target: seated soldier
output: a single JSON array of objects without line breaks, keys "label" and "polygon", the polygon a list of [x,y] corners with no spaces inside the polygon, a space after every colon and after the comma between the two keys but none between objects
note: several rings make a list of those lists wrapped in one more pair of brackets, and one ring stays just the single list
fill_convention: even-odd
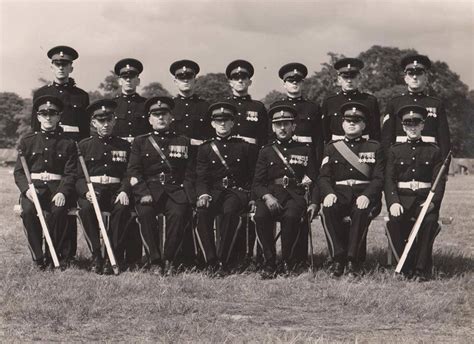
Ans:
[{"label": "seated soldier", "polygon": [[[147,255],[146,269],[150,269],[154,274],[160,274],[162,261],[164,259],[164,274],[169,275],[174,273],[176,266],[178,250],[182,243],[185,229],[188,222],[191,218],[192,212],[190,202],[195,198],[192,184],[194,173],[194,165],[189,154],[190,140],[184,136],[178,135],[170,131],[170,125],[172,121],[171,111],[174,106],[174,101],[167,97],[152,97],[145,104],[145,111],[148,115],[153,131],[148,134],[137,136],[132,145],[128,171],[134,194],[142,239]],[[166,217],[166,240],[164,244],[164,257],[160,256],[159,246],[160,242],[157,234],[158,221],[156,216],[161,213]]]},{"label": "seated soldier", "polygon": [[[276,251],[273,232],[275,220],[281,222],[282,267],[285,274],[289,273],[296,263],[294,249],[298,241],[302,226],[308,226],[306,212],[311,221],[317,213],[319,202],[318,190],[315,181],[317,174],[314,154],[311,147],[303,143],[297,142],[292,139],[296,128],[295,119],[297,115],[296,111],[292,106],[279,105],[269,109],[269,116],[272,120],[272,129],[276,136],[276,140],[262,148],[259,153],[256,165],[252,188],[256,201],[256,208],[255,219],[258,238],[263,247],[265,262],[262,278],[273,277],[276,272]],[[305,197],[305,186],[307,180],[312,181],[312,185],[307,207]]]},{"label": "seated soldier", "polygon": [[[124,265],[122,260],[127,230],[131,222],[129,195],[131,190],[129,179],[125,177],[130,150],[128,142],[112,134],[116,122],[114,111],[116,104],[113,100],[99,100],[88,106],[87,111],[91,119],[91,124],[95,129],[92,136],[83,140],[79,144],[80,153],[84,158],[85,164],[93,186],[101,211],[107,211],[111,212],[109,232],[108,234],[115,257],[119,265]],[[104,273],[109,274],[113,272],[109,260],[104,267],[100,244],[99,225],[81,164],[78,162],[78,178],[76,184],[76,188],[78,196],[79,215],[83,224],[86,238],[92,253],[91,271],[100,274],[104,268]]]},{"label": "seated soldier", "polygon": [[[358,274],[357,258],[364,243],[370,219],[369,218],[371,211],[380,198],[383,186],[384,165],[383,153],[380,144],[376,141],[363,138],[363,132],[370,119],[370,112],[364,104],[356,102],[347,102],[341,106],[340,110],[343,115],[342,127],[345,134],[344,139],[329,142],[325,149],[319,180],[321,195],[323,199],[322,222],[329,245],[329,252],[333,259],[330,276],[337,277],[343,275],[345,267],[348,275],[353,277]],[[342,221],[345,216],[350,216],[351,222],[348,232]]]},{"label": "seated soldier", "polygon": [[[406,142],[393,144],[389,150],[385,174],[385,195],[387,207],[389,211],[389,221],[387,225],[388,233],[393,252],[398,261],[401,256],[415,220],[420,212],[432,185],[442,165],[442,159],[439,147],[432,143],[424,142],[421,135],[428,113],[425,107],[414,105],[407,105],[400,108],[396,115],[401,119],[403,129],[408,137]],[[430,278],[431,271],[433,242],[438,232],[438,224],[439,212],[445,186],[445,178],[442,178],[437,186],[434,196],[423,221],[415,243],[408,256],[402,271],[408,277],[414,276],[416,280],[422,281]]]},{"label": "seated soldier", "polygon": [[[216,136],[204,142],[198,149],[196,173],[197,215],[197,225],[198,239],[208,267],[211,271],[217,269],[217,275],[224,275],[228,270],[230,262],[235,263],[236,250],[235,245],[239,229],[243,231],[243,227],[239,226],[240,214],[248,209],[250,198],[250,188],[252,180],[257,150],[255,146],[231,135],[237,110],[234,105],[224,102],[219,102],[210,106],[209,111],[212,126],[216,132]],[[222,215],[219,227],[220,234],[217,253],[214,238],[213,223],[217,214]]]},{"label": "seated soldier", "polygon": [[14,171],[14,179],[21,193],[20,199],[22,210],[21,216],[25,227],[30,250],[35,264],[42,269],[52,264],[48,248],[43,253],[42,240],[42,228],[33,201],[33,196],[28,186],[26,175],[20,160],[20,155],[24,156],[38,197],[43,210],[47,211],[46,220],[51,238],[62,267],[66,267],[68,263],[68,257],[61,254],[67,235],[67,205],[74,191],[74,186],[76,175],[77,149],[73,140],[66,138],[58,125],[63,104],[59,98],[52,96],[41,96],[36,99],[33,106],[33,110],[36,114],[40,125],[40,130],[21,138],[19,145],[19,154]]}]

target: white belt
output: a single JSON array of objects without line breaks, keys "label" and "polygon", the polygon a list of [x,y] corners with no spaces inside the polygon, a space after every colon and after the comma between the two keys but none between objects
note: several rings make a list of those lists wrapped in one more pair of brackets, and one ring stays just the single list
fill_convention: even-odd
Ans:
[{"label": "white belt", "polygon": [[413,190],[413,191],[424,188],[430,188],[432,184],[431,183],[415,181],[412,181],[408,182],[398,182],[397,184],[398,188],[404,188]]},{"label": "white belt", "polygon": [[129,143],[133,143],[134,139],[134,137],[120,137],[120,138],[129,142]]},{"label": "white belt", "polygon": [[295,135],[292,137],[294,141],[302,143],[312,143],[312,138],[309,136],[299,136]]},{"label": "white belt", "polygon": [[121,179],[116,177],[112,177],[104,175],[102,176],[91,176],[90,178],[91,182],[96,183],[105,184],[109,184],[120,183],[121,181]]},{"label": "white belt", "polygon": [[64,125],[62,124],[60,125],[62,128],[64,133],[65,132],[75,132],[79,133],[79,127],[75,126]]},{"label": "white belt", "polygon": [[[432,136],[423,136],[421,137],[423,142],[432,143],[436,143],[436,138]],[[397,136],[396,138],[396,142],[402,143],[403,142],[407,142],[408,139],[407,136]]]},{"label": "white belt", "polygon": [[31,173],[31,178],[35,180],[49,181],[52,180],[61,180],[62,176],[62,175],[45,172],[41,172],[43,173]]},{"label": "white belt", "polygon": [[194,146],[196,146],[200,145],[205,141],[203,140],[195,139],[191,138],[190,140],[190,144]]},{"label": "white belt", "polygon": [[347,179],[349,180],[336,181],[336,185],[346,185],[351,186],[357,184],[368,184],[371,182],[369,181],[359,180],[351,179]]},{"label": "white belt", "polygon": [[[345,136],[343,135],[337,135],[333,134],[332,136],[332,140],[340,140],[345,138]],[[364,134],[363,136],[362,134],[362,138],[367,139],[369,139],[369,135],[368,134]]]},{"label": "white belt", "polygon": [[254,138],[238,135],[234,135],[233,137],[242,139],[243,140],[251,144],[256,144],[257,142],[258,141]]}]

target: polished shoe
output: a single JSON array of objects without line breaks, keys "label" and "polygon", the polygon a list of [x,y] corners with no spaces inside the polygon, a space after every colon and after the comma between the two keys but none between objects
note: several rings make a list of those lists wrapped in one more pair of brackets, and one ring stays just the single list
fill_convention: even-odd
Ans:
[{"label": "polished shoe", "polygon": [[413,275],[413,281],[418,282],[426,282],[430,280],[430,276],[427,274],[420,270],[415,270],[415,271]]},{"label": "polished shoe", "polygon": [[331,268],[330,276],[333,277],[339,277],[343,275],[344,271],[344,264],[340,262],[336,261],[337,262],[334,262]]},{"label": "polished shoe", "polygon": [[355,262],[349,261],[347,264],[345,273],[346,271],[347,276],[353,278],[358,277],[359,273],[359,270],[357,265]]},{"label": "polished shoe", "polygon": [[176,274],[176,269],[172,261],[168,261],[168,259],[165,263],[163,271],[163,275],[166,276],[171,276]]},{"label": "polished shoe", "polygon": [[285,277],[289,277],[292,272],[292,270],[288,262],[283,262],[281,265],[280,271],[281,275]]},{"label": "polished shoe", "polygon": [[277,268],[275,264],[265,264],[262,268],[260,272],[260,275],[262,279],[271,279],[276,278],[277,274]]},{"label": "polished shoe", "polygon": [[217,268],[214,274],[214,277],[219,278],[221,278],[225,277],[228,273],[227,268],[222,264],[224,263],[219,263]]},{"label": "polished shoe", "polygon": [[109,261],[108,259],[104,265],[103,272],[106,275],[113,275],[114,273],[113,267],[111,265]]},{"label": "polished shoe", "polygon": [[98,274],[102,274],[103,264],[103,260],[102,258],[99,254],[94,256],[91,265],[91,269],[90,267],[91,272]]},{"label": "polished shoe", "polygon": [[45,271],[47,267],[47,265],[44,259],[39,259],[41,260],[34,261],[34,266],[37,270],[41,271]]}]

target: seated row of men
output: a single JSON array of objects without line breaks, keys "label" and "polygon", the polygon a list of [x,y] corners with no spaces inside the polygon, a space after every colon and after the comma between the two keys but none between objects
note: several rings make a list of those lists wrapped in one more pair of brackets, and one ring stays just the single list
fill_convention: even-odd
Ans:
[{"label": "seated row of men", "polygon": [[[83,156],[101,208],[111,212],[110,235],[112,246],[118,257],[122,257],[127,230],[133,222],[130,210],[135,209],[146,254],[146,268],[156,272],[173,273],[187,233],[191,232],[208,270],[223,273],[239,258],[238,243],[244,230],[241,215],[250,212],[254,213],[255,231],[264,256],[264,276],[274,276],[277,270],[274,231],[274,221],[281,223],[282,269],[287,272],[306,261],[309,223],[316,217],[322,202],[321,216],[333,262],[331,274],[337,277],[346,272],[352,275],[358,274],[358,259],[374,208],[380,207],[381,192],[384,187],[390,215],[389,229],[396,255],[400,256],[410,229],[410,222],[417,213],[442,163],[440,151],[436,145],[422,141],[421,134],[427,114],[426,108],[415,105],[403,106],[397,111],[408,139],[391,147],[385,163],[383,150],[377,141],[365,139],[362,134],[371,121],[367,107],[360,102],[348,102],[342,106],[344,138],[327,143],[320,168],[314,146],[294,139],[297,113],[293,106],[277,105],[268,111],[275,140],[258,151],[257,146],[232,135],[237,109],[232,103],[222,102],[211,105],[208,110],[215,136],[198,146],[192,145],[189,138],[170,131],[174,101],[166,97],[153,97],[145,103],[145,112],[154,131],[137,137],[131,144],[111,134],[116,121],[114,113],[116,103],[111,100],[96,101],[87,108],[95,134],[79,142],[79,152]],[[93,257],[92,271],[102,272],[104,263],[100,250],[99,229],[82,169],[78,163],[74,141],[65,138],[58,126],[63,104],[57,97],[45,96],[37,98],[33,106],[42,130],[21,139],[19,149],[25,158],[42,205],[49,213],[47,219],[54,245],[61,258],[66,235],[66,211],[76,200],[71,196],[77,191],[80,216]],[[444,186],[442,182],[434,197],[432,209],[424,221],[417,245],[404,270],[421,278],[430,270],[431,249],[437,228],[437,219]],[[22,166],[18,161],[15,171],[15,180],[21,192],[22,215],[34,261],[42,267],[49,262],[48,252],[44,253],[41,244],[41,230]],[[158,214],[163,214],[166,221],[165,243],[157,236]],[[219,240],[216,246],[213,220],[219,215]],[[341,218],[351,216],[350,230],[346,230]],[[196,223],[192,220],[193,208],[196,209]],[[164,244],[164,251],[160,252],[159,246]]]}]

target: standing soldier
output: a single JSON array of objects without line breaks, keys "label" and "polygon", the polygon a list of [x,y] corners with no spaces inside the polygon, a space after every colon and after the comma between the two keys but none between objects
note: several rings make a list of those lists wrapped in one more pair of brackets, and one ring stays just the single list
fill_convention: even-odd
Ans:
[{"label": "standing soldier", "polygon": [[[387,206],[389,210],[389,221],[387,225],[389,239],[397,261],[401,256],[414,223],[424,203],[441,167],[443,160],[441,149],[433,143],[424,142],[422,134],[430,115],[425,106],[413,105],[407,105],[400,108],[397,113],[406,134],[405,142],[397,143],[391,146],[389,150],[385,172],[385,194]],[[432,262],[432,247],[439,228],[438,224],[439,212],[445,186],[445,178],[442,178],[438,185],[426,216],[423,221],[414,246],[410,252],[402,272],[409,277],[414,276],[416,280],[422,281],[429,278]]]},{"label": "standing soldier", "polygon": [[[215,137],[202,144],[199,148],[197,157],[196,178],[196,185],[198,221],[197,227],[198,239],[204,254],[206,262],[211,269],[215,268],[219,262],[219,274],[227,273],[230,263],[235,263],[235,246],[239,229],[243,226],[240,222],[240,214],[248,208],[250,200],[250,192],[257,151],[256,145],[248,143],[243,140],[232,136],[232,131],[237,110],[232,104],[224,102],[212,104],[209,110],[212,125],[216,132]],[[220,240],[217,252],[214,237],[213,223],[217,214],[221,214],[220,229]]]},{"label": "standing soldier", "polygon": [[[227,98],[227,101],[235,106],[237,110],[232,131],[233,135],[259,148],[266,144],[268,133],[268,119],[267,112],[264,105],[259,101],[252,99],[248,92],[249,87],[252,85],[252,78],[254,74],[254,68],[252,64],[245,60],[235,60],[228,65],[226,69],[226,73],[233,96]],[[245,264],[251,263],[252,255],[256,237],[253,223],[249,221],[249,227],[244,231],[240,231],[236,248],[248,254]]]},{"label": "standing soldier", "polygon": [[360,59],[354,58],[344,58],[339,60],[334,64],[334,68],[337,72],[337,84],[341,87],[341,91],[326,98],[322,104],[322,112],[324,136],[325,144],[332,140],[343,139],[345,135],[342,125],[343,121],[343,115],[340,111],[342,104],[352,101],[361,103],[365,105],[369,111],[365,116],[370,116],[370,120],[368,121],[363,133],[364,139],[380,140],[380,112],[377,99],[372,95],[359,91],[360,81],[360,70],[364,67],[364,63]]},{"label": "standing soldier", "polygon": [[[111,211],[109,237],[114,254],[118,259],[118,263],[123,266],[122,260],[127,230],[131,222],[129,197],[131,192],[129,178],[125,178],[130,149],[128,142],[112,134],[116,121],[114,111],[117,105],[113,100],[100,100],[91,104],[87,109],[91,119],[91,124],[97,130],[92,136],[83,140],[79,144],[80,153],[84,158],[87,170],[94,188],[101,211]],[[79,207],[80,205],[79,215],[83,224],[87,241],[93,257],[91,272],[102,273],[103,263],[99,234],[100,230],[81,164],[78,164],[78,178],[76,185]],[[104,268],[104,273],[111,274],[112,268],[109,261]]]},{"label": "standing soldier", "polygon": [[[303,82],[308,73],[307,67],[300,63],[288,63],[280,68],[279,72],[279,76],[283,81],[283,85],[286,91],[286,97],[272,104],[271,107],[282,105],[286,105],[294,108],[297,114],[295,118],[296,127],[293,139],[298,142],[312,147],[313,152],[316,156],[316,165],[319,167],[322,157],[324,142],[320,108],[318,104],[305,99],[302,95],[302,88]],[[307,227],[305,227],[298,243],[296,253],[303,255],[299,258],[303,261],[306,261],[306,250],[308,243]],[[316,174],[320,171],[317,169]],[[274,137],[273,133],[270,137]]]},{"label": "standing soldier", "polygon": [[[49,215],[46,219],[54,247],[58,255],[62,266],[67,265],[68,256],[62,253],[67,235],[67,206],[71,201],[71,196],[74,192],[74,186],[76,175],[77,151],[73,140],[66,138],[63,132],[57,128],[61,119],[60,115],[64,105],[59,98],[52,96],[37,97],[34,102],[33,111],[37,117],[40,126],[39,130],[22,138],[19,144],[19,152],[25,159],[42,208],[48,211]],[[21,193],[22,216],[32,257],[37,266],[43,268],[51,263],[48,252],[46,260],[42,245],[42,228],[33,201],[33,196],[29,190],[26,175],[19,156],[14,171],[15,182]]]},{"label": "standing soldier", "polygon": [[434,143],[438,145],[440,149],[442,158],[446,157],[451,147],[450,134],[444,104],[440,99],[427,95],[428,81],[427,71],[431,66],[431,61],[426,55],[410,55],[405,57],[401,61],[401,66],[405,72],[404,80],[408,88],[407,92],[390,100],[387,106],[387,113],[384,117],[383,121],[382,136],[382,142],[385,152],[388,152],[391,144],[398,142],[404,142],[408,139],[405,134],[400,120],[397,116],[399,109],[407,105],[416,105],[425,107],[428,113],[428,115],[424,123],[424,128],[422,134],[422,141],[430,143]]},{"label": "standing soldier", "polygon": [[[214,131],[210,123],[210,119],[207,112],[210,104],[195,94],[196,76],[200,70],[199,66],[196,62],[189,60],[180,60],[172,63],[169,69],[174,78],[174,83],[177,85],[178,95],[173,98],[175,106],[172,112],[173,118],[170,129],[174,134],[187,136],[190,140],[191,148],[190,155],[194,157],[196,156],[199,145],[214,135]],[[183,262],[187,265],[193,265],[196,260],[194,241],[191,227],[186,228],[184,240],[182,247],[182,254]]]},{"label": "standing soldier", "polygon": [[[141,237],[149,260],[144,267],[152,269],[153,273],[160,273],[162,260],[164,260],[165,274],[172,274],[175,268],[178,250],[183,240],[184,230],[191,217],[191,208],[190,201],[195,199],[192,182],[194,178],[194,165],[189,154],[190,146],[189,139],[185,136],[174,134],[170,129],[172,119],[173,99],[166,97],[152,97],[145,103],[145,110],[148,115],[153,131],[147,134],[139,136],[133,141],[128,170],[128,174],[131,180],[140,226]],[[157,220],[156,216],[161,213],[165,215],[166,221],[166,239],[164,245],[164,257],[160,256],[157,241]]]},{"label": "standing soldier", "polygon": [[[143,70],[143,65],[139,60],[132,58],[126,58],[119,61],[115,64],[114,71],[118,77],[121,88],[121,94],[114,99],[117,105],[115,112],[116,125],[113,128],[113,135],[126,140],[131,144],[136,136],[142,135],[151,132],[151,127],[144,109],[146,99],[138,94],[136,90],[140,83],[140,75]],[[138,226],[137,224],[133,223],[128,230],[125,251],[127,263],[132,266],[140,261],[142,253],[142,246]]]},{"label": "standing soldier", "polygon": [[[316,185],[317,167],[314,155],[310,146],[293,140],[296,126],[295,120],[298,114],[293,106],[280,105],[269,110],[269,116],[272,120],[272,127],[276,137],[276,141],[268,144],[260,150],[256,165],[252,189],[256,199],[256,207],[255,220],[258,237],[263,247],[265,261],[264,277],[273,276],[276,270],[276,252],[273,233],[274,221],[281,221],[281,236],[283,269],[286,274],[300,261],[303,254],[307,258],[307,248],[298,248],[297,244],[300,236],[305,235],[301,228],[308,228],[306,212],[308,212],[311,221],[316,214],[319,206],[319,198]],[[308,206],[305,198],[305,185],[308,178],[313,184],[309,195]],[[305,250],[297,255],[297,249]]]},{"label": "standing soldier", "polygon": [[[39,97],[46,95],[58,97],[63,102],[64,107],[59,125],[61,127],[65,137],[70,138],[78,142],[82,139],[89,137],[90,131],[90,121],[86,109],[89,104],[89,98],[88,93],[77,87],[74,80],[70,75],[73,71],[73,61],[77,59],[79,55],[75,49],[67,46],[56,46],[49,50],[47,55],[51,60],[51,70],[53,71],[54,79],[52,83],[38,89],[33,96],[33,102]],[[68,237],[64,246],[64,254],[70,258],[74,258],[77,248],[77,225],[75,221],[68,221]],[[34,110],[31,119],[31,124],[33,131],[39,131],[40,125]],[[77,196],[71,193],[71,206],[75,203],[72,198]]]},{"label": "standing soldier", "polygon": [[[344,267],[349,276],[356,276],[358,272],[358,262],[359,252],[365,244],[365,238],[369,223],[369,216],[373,207],[379,203],[383,186],[384,170],[383,152],[379,143],[374,140],[368,140],[363,137],[364,130],[370,126],[371,112],[364,104],[357,102],[349,102],[342,105],[338,112],[342,113],[342,127],[345,133],[344,139],[330,142],[326,145],[319,178],[320,191],[323,199],[322,220],[329,246],[330,253],[334,262],[331,271],[331,276],[338,277],[344,273]],[[349,229],[345,228],[343,221],[344,216],[350,216],[351,222]]]}]

